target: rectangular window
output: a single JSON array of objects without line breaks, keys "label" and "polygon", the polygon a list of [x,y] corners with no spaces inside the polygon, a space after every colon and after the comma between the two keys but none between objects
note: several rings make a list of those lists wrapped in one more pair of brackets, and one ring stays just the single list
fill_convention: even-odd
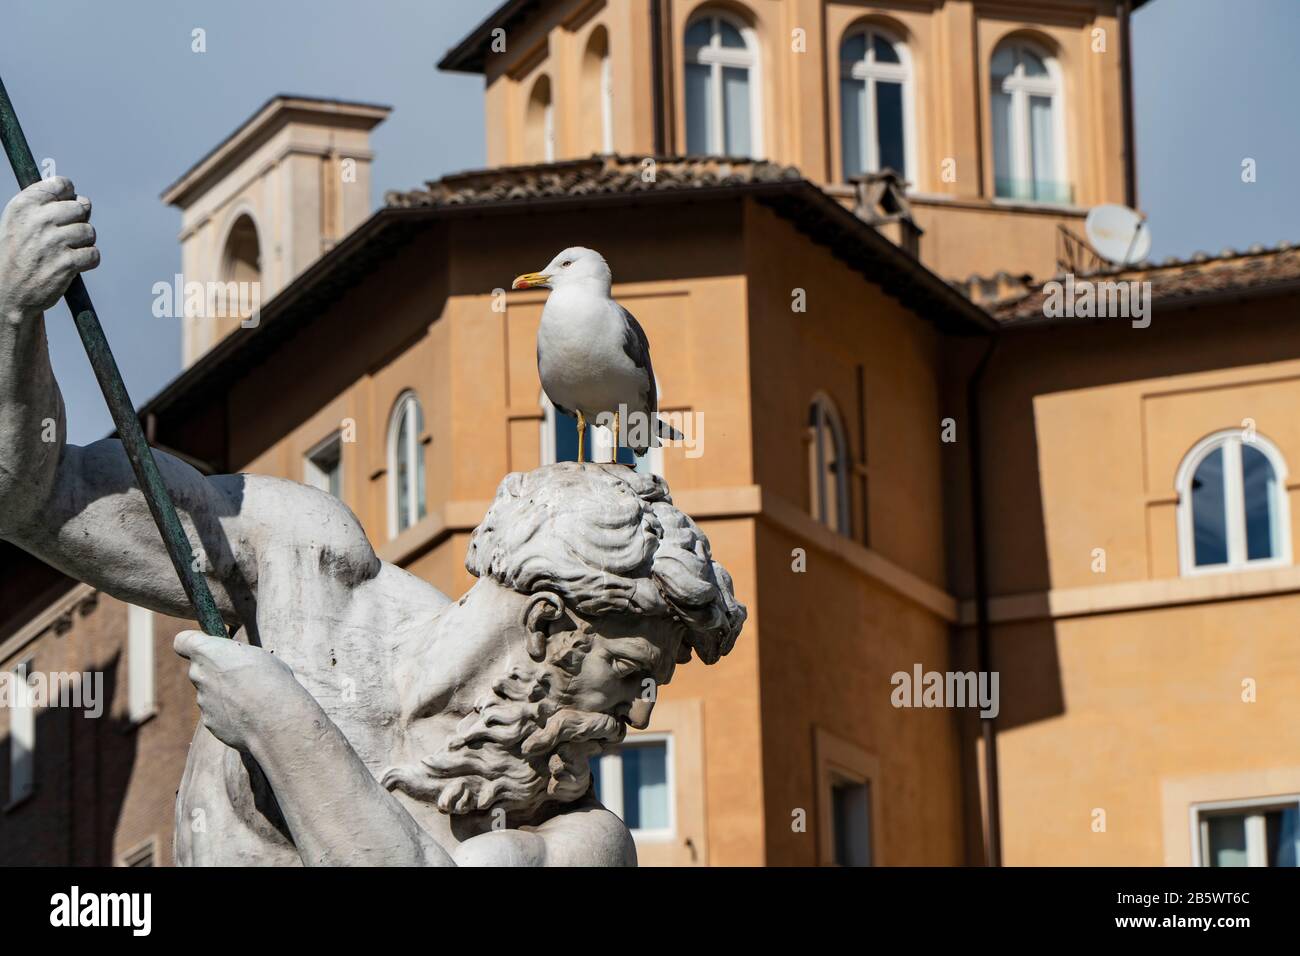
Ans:
[{"label": "rectangular window", "polygon": [[691,63],[686,65],[686,100],[687,154],[703,155],[713,153],[709,135],[714,123],[712,115],[713,106],[711,66]]},{"label": "rectangular window", "polygon": [[1295,867],[1300,853],[1300,798],[1289,798],[1284,801],[1253,801],[1231,805],[1221,804],[1195,808],[1195,827],[1199,848],[1197,863],[1206,867]]},{"label": "rectangular window", "polygon": [[627,739],[622,746],[590,761],[597,799],[608,809],[620,817],[636,837],[653,839],[671,836],[674,830],[674,790],[672,780],[671,736],[666,735],[644,735]]},{"label": "rectangular window", "polygon": [[1066,201],[1060,194],[1056,180],[1056,159],[1054,153],[1054,119],[1053,102],[1050,96],[1029,96],[1032,195],[1035,200],[1047,202],[1059,202]]},{"label": "rectangular window", "polygon": [[862,81],[844,77],[841,81],[841,118],[842,152],[845,178],[861,175],[866,169],[867,159],[865,155],[863,129],[865,110],[866,87]]},{"label": "rectangular window", "polygon": [[837,777],[831,784],[832,825],[833,829],[834,863],[840,866],[871,866],[870,826],[870,803],[869,782]]},{"label": "rectangular window", "polygon": [[31,660],[18,664],[12,672],[14,699],[10,714],[10,780],[8,804],[13,805],[31,795],[34,788],[35,714],[30,697],[28,678],[31,671]]},{"label": "rectangular window", "polygon": [[129,718],[133,723],[142,721],[155,714],[154,631],[154,616],[152,611],[128,604],[128,636],[127,645]]},{"label": "rectangular window", "polygon": [[306,454],[304,476],[304,482],[339,498],[342,498],[341,443],[341,436],[337,433]]},{"label": "rectangular window", "polygon": [[1194,526],[1194,542],[1195,562],[1196,566],[1225,564],[1228,560],[1228,545],[1223,448],[1218,448],[1205,457],[1197,469],[1192,481],[1191,502]]},{"label": "rectangular window", "polygon": [[1277,502],[1278,494],[1276,475],[1266,456],[1256,448],[1243,443],[1241,448],[1242,477],[1247,553],[1247,561],[1266,560],[1278,556],[1279,531]]},{"label": "rectangular window", "polygon": [[903,110],[903,88],[901,83],[876,80],[874,84],[876,97],[876,118],[878,142],[878,169],[890,168],[902,175],[906,175]]},{"label": "rectangular window", "polygon": [[994,159],[995,195],[1005,198],[1022,198],[1017,195],[1017,185],[1014,180],[1012,151],[1014,147],[1011,129],[1012,96],[1008,93],[996,91],[991,95],[991,117]]},{"label": "rectangular window", "polygon": [[817,726],[814,730],[814,756],[818,789],[817,818],[817,861],[820,865],[865,866],[883,865],[873,835],[873,827],[880,814],[878,803],[880,765],[878,757],[864,750],[853,742]]},{"label": "rectangular window", "polygon": [[724,67],[722,73],[725,123],[723,151],[727,156],[749,156],[751,151],[749,70],[744,68]]}]

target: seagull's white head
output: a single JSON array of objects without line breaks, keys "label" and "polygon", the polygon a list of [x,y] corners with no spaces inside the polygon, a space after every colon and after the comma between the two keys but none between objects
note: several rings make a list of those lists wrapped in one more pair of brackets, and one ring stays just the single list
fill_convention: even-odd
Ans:
[{"label": "seagull's white head", "polygon": [[582,286],[608,296],[612,280],[612,274],[604,258],[596,251],[583,247],[570,247],[560,252],[542,272],[522,274],[514,280],[512,287],[518,289],[537,287],[555,289]]}]

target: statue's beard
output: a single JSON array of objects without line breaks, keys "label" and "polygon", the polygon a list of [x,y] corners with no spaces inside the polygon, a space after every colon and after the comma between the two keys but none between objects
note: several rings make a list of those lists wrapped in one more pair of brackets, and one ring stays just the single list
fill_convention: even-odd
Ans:
[{"label": "statue's beard", "polygon": [[462,720],[442,751],[422,758],[417,764],[391,768],[383,774],[382,785],[434,803],[443,813],[462,814],[500,808],[527,816],[549,801],[567,803],[583,796],[590,786],[589,759],[600,751],[603,742],[618,743],[626,732],[623,723],[613,716],[569,707],[548,692],[550,681],[526,678],[514,671]]}]

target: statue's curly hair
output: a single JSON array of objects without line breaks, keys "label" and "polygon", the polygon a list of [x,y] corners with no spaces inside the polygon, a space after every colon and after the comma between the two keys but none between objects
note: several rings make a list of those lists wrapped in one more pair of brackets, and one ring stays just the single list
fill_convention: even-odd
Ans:
[{"label": "statue's curly hair", "polygon": [[692,520],[674,506],[664,481],[659,476],[639,474],[623,466],[565,462],[505,476],[488,513],[471,537],[465,567],[476,577],[489,577],[518,592],[554,591],[575,613],[595,617],[610,613],[643,614],[673,619],[684,629],[679,663],[688,660],[692,650],[708,665],[730,652],[748,613],[734,597],[731,575],[712,558],[708,539]]}]

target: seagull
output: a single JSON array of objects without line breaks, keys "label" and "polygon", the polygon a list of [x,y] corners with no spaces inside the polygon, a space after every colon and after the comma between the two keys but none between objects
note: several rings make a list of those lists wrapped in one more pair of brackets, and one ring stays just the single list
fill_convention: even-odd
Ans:
[{"label": "seagull", "polygon": [[[571,247],[560,252],[542,272],[525,273],[513,280],[513,289],[544,288],[551,290],[543,309],[537,337],[538,372],[543,389],[557,410],[577,418],[578,462],[584,461],[584,440],[587,420],[599,421],[601,416],[613,414],[614,462],[621,440],[640,458],[662,438],[681,440],[682,435],[658,418],[656,385],[646,334],[634,316],[611,297],[612,272],[602,255],[585,247]],[[620,411],[626,411],[626,433],[620,432]]]}]

